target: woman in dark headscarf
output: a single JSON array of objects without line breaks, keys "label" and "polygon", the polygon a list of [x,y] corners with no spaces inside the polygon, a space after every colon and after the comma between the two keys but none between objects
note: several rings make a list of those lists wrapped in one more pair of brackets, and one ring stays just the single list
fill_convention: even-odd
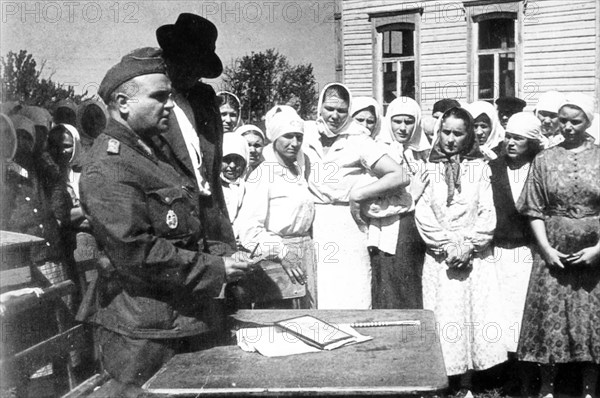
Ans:
[{"label": "woman in dark headscarf", "polygon": [[488,168],[478,147],[472,116],[463,108],[451,108],[443,114],[435,142],[426,167],[430,182],[416,206],[416,220],[419,231],[427,246],[423,272],[423,307],[435,311],[441,334],[441,342],[447,374],[458,378],[463,389],[469,390],[472,371],[487,369],[505,361],[508,355],[500,327],[504,322],[503,310],[499,298],[499,288],[490,245],[493,236],[496,220]]}]

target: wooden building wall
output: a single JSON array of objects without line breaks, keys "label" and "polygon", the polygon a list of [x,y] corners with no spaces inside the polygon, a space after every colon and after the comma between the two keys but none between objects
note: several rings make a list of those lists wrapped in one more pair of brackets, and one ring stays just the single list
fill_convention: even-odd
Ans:
[{"label": "wooden building wall", "polygon": [[[342,0],[341,7],[342,30],[343,82],[348,85],[355,95],[373,95],[373,64],[374,52],[372,23],[368,20],[370,14],[423,8],[420,27],[420,88],[421,102],[424,112],[430,111],[435,100],[444,97],[452,97],[463,100],[467,100],[468,83],[467,21],[463,4],[482,4],[493,10],[495,4],[506,4],[506,1],[488,2],[477,0],[458,1],[436,0],[408,1],[403,0]],[[532,109],[540,93],[553,89],[565,92],[580,91],[599,96],[600,40],[600,3],[596,0],[531,0],[519,3],[522,20],[520,74],[516,76],[519,95],[528,102],[528,109]]]}]

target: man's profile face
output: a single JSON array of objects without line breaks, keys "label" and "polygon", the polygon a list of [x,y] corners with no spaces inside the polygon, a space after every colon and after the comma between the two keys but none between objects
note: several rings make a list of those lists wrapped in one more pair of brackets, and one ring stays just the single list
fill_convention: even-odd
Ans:
[{"label": "man's profile face", "polygon": [[197,81],[201,79],[201,70],[197,64],[183,60],[167,60],[167,72],[175,89],[180,90],[186,90],[192,87]]},{"label": "man's profile face", "polygon": [[129,111],[126,120],[131,129],[140,135],[155,135],[167,130],[169,115],[174,105],[171,96],[171,83],[167,76],[163,74],[150,74],[137,77],[131,80],[129,89],[127,90],[128,94],[127,106]]}]

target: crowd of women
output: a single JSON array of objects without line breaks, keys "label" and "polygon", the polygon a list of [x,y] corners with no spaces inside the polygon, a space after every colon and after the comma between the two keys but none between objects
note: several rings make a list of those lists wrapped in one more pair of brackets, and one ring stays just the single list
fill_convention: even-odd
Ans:
[{"label": "crowd of women", "polygon": [[[302,288],[304,294],[266,300],[245,295],[243,281],[233,289],[239,307],[270,308],[369,309],[430,309],[435,313],[446,369],[456,389],[470,395],[473,373],[508,363],[525,391],[533,394],[532,368],[525,363],[537,363],[541,376],[540,395],[552,396],[558,364],[576,363],[581,375],[581,396],[596,395],[600,357],[600,150],[593,136],[595,99],[583,94],[563,94],[553,91],[542,94],[533,112],[516,112],[503,127],[494,106],[484,100],[466,104],[448,98],[435,103],[432,116],[424,115],[420,105],[409,97],[400,97],[383,107],[371,97],[355,97],[343,83],[325,85],[319,96],[316,121],[303,121],[292,106],[276,105],[265,115],[264,128],[242,123],[242,102],[234,93],[218,92],[224,133],[221,181],[228,211],[239,248],[262,260],[281,265],[288,283]],[[77,107],[66,102],[56,105],[52,114],[40,108],[4,104],[2,111],[2,131],[15,130],[16,151],[7,154],[3,144],[3,159],[14,159],[4,171],[2,229],[44,236],[54,250],[49,264],[73,263],[79,241],[86,242],[86,221],[78,206],[77,177],[79,154],[101,130],[106,118],[101,102],[88,101]]]},{"label": "crowd of women", "polygon": [[594,123],[594,99],[584,94],[563,94],[553,91],[542,94],[533,112],[515,112],[503,127],[496,108],[485,100],[466,104],[445,98],[434,105],[434,116],[423,115],[420,105],[409,97],[396,98],[384,110],[372,97],[354,97],[346,86],[333,82],[320,91],[316,121],[303,121],[291,106],[277,105],[266,114],[264,133],[259,127],[241,123],[241,102],[233,93],[219,93],[225,135],[222,177],[229,213],[240,247],[281,263],[293,282],[306,285],[305,300],[290,299],[269,304],[276,308],[366,309],[433,309],[448,376],[452,376],[454,387],[470,395],[473,373],[504,364],[513,382],[518,379],[523,394],[532,393],[536,370],[526,364],[537,363],[541,374],[540,395],[551,396],[559,363],[577,363],[583,396],[595,396],[600,358],[600,156]]}]

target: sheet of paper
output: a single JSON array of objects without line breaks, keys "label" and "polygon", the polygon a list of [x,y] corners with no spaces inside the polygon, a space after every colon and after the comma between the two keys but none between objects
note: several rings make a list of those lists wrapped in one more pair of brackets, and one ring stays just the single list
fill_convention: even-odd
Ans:
[{"label": "sheet of paper", "polygon": [[[244,328],[237,331],[236,336],[238,344],[244,351],[253,352],[258,352],[262,355],[269,357],[275,357],[314,352],[319,352],[320,350],[303,342],[296,337],[288,333],[277,327],[271,326],[266,327],[248,328]],[[348,325],[338,325],[339,328],[355,337],[352,341],[347,342],[341,341],[337,345],[333,345],[327,349],[339,348],[340,346],[358,343],[370,340],[373,337],[363,335],[357,332]]]}]

